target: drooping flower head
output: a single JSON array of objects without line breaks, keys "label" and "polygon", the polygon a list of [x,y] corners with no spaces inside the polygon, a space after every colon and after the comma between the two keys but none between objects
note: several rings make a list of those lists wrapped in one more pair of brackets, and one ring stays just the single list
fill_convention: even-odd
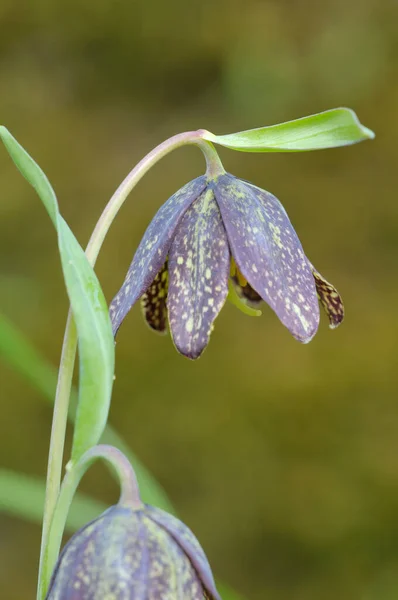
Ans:
[{"label": "drooping flower head", "polygon": [[56,565],[47,595],[45,600],[133,600],[148,598],[163,600],[220,600],[206,556],[194,535],[182,522],[164,511],[144,504],[140,511],[117,504],[77,532],[65,546]]},{"label": "drooping flower head", "polygon": [[228,295],[229,285],[233,285],[241,301],[252,307],[265,300],[296,339],[304,343],[309,342],[316,333],[319,322],[319,298],[328,315],[331,327],[337,327],[345,316],[342,301],[336,289],[319,274],[306,257],[296,233],[283,207],[277,198],[270,193],[224,172],[214,178],[200,177],[188,183],[168,200],[159,210],[150,224],[135,254],[123,285],[110,305],[110,314],[115,335],[132,306],[141,298],[145,318],[150,327],[159,332],[166,331],[168,321],[173,340],[179,352],[192,359],[198,358],[208,343],[214,322]]}]

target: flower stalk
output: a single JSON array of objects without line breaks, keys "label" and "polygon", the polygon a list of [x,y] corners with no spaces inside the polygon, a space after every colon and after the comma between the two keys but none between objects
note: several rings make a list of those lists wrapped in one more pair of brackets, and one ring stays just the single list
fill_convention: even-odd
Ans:
[{"label": "flower stalk", "polygon": [[85,252],[90,263],[94,265],[102,245],[111,225],[128,196],[137,184],[148,171],[161,159],[174,150],[186,145],[197,145],[202,151],[206,161],[206,175],[211,179],[225,172],[217,153],[212,143],[201,139],[202,130],[180,133],[163,142],[150,152],[136,165],[119,186],[109,201],[102,214],[92,234]]}]

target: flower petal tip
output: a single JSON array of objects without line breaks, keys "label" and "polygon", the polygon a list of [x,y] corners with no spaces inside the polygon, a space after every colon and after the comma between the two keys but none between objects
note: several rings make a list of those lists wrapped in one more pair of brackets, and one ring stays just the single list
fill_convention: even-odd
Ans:
[{"label": "flower petal tip", "polygon": [[329,329],[334,330],[338,328],[341,324],[343,320],[344,317],[342,317],[340,321],[332,323],[331,321],[329,324]]},{"label": "flower petal tip", "polygon": [[315,336],[318,330],[319,326],[319,314],[316,321],[313,325],[310,330],[304,330],[304,327],[299,333],[297,330],[293,330],[288,327],[288,329],[293,337],[302,344],[306,344],[310,343]]},{"label": "flower petal tip", "polygon": [[302,339],[296,338],[300,342],[304,345],[310,343],[315,336],[317,332],[317,328],[312,334],[307,337]]},{"label": "flower petal tip", "polygon": [[178,344],[174,340],[175,347],[179,353],[189,360],[194,361],[200,358],[207,346],[195,348],[191,344],[183,345]]},{"label": "flower petal tip", "polygon": [[329,282],[311,265],[312,271],[315,281],[318,297],[329,319],[329,329],[336,329],[342,322],[345,314],[343,301],[341,296],[335,287]]}]

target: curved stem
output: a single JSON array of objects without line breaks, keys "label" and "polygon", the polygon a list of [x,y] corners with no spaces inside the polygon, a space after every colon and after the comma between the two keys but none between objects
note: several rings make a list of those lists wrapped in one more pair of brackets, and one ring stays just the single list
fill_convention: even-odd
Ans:
[{"label": "curved stem", "polygon": [[[49,532],[50,526],[60,491],[65,437],[70,394],[77,344],[77,333],[74,325],[72,312],[69,310],[64,337],[54,407],[47,472],[46,491],[40,555],[38,592],[38,598],[42,598],[39,591],[44,589],[42,582],[44,565],[44,557],[49,540]],[[206,173],[209,178],[214,178],[225,172],[214,146],[202,138],[204,130],[198,130],[175,135],[159,145],[145,156],[133,169],[119,186],[106,206],[92,234],[86,249],[86,255],[90,264],[94,266],[100,250],[109,229],[118,212],[132,190],[149,169],[170,152],[185,145],[197,145],[202,151],[206,160],[207,169]]]},{"label": "curved stem", "polygon": [[67,472],[61,487],[58,499],[49,528],[50,533],[43,557],[41,584],[39,595],[40,600],[44,598],[50,582],[52,572],[56,563],[60,548],[68,512],[80,481],[88,469],[98,458],[102,458],[116,473],[120,483],[121,492],[118,504],[139,511],[143,506],[140,496],[137,481],[133,467],[121,451],[114,447],[106,445],[98,445],[87,451]]},{"label": "curved stem", "polygon": [[120,185],[109,201],[96,225],[90,239],[86,250],[86,254],[90,263],[95,264],[100,249],[112,223],[124,202],[132,190],[139,181],[147,172],[152,167],[162,158],[172,151],[184,145],[196,145],[201,149],[205,156],[207,168],[206,174],[209,178],[213,178],[220,174],[225,172],[217,153],[214,147],[211,143],[201,139],[201,130],[198,131],[186,132],[173,136],[159,145],[148,154],[137,164]]}]

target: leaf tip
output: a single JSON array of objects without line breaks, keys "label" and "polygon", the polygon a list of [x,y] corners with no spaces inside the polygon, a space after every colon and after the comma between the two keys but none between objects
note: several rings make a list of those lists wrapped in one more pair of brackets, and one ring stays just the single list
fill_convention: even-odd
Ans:
[{"label": "leaf tip", "polygon": [[8,130],[5,126],[1,125],[0,126],[0,138],[4,143],[4,139],[7,135],[9,136],[10,134]]},{"label": "leaf tip", "polygon": [[362,139],[374,139],[376,136],[374,132],[370,129],[362,124],[354,110],[347,107],[342,107],[340,110],[350,114],[354,123],[358,128],[363,136]]},{"label": "leaf tip", "polygon": [[374,139],[376,136],[376,134],[370,129],[362,125],[361,126],[362,132],[363,132],[365,137],[368,139]]}]

